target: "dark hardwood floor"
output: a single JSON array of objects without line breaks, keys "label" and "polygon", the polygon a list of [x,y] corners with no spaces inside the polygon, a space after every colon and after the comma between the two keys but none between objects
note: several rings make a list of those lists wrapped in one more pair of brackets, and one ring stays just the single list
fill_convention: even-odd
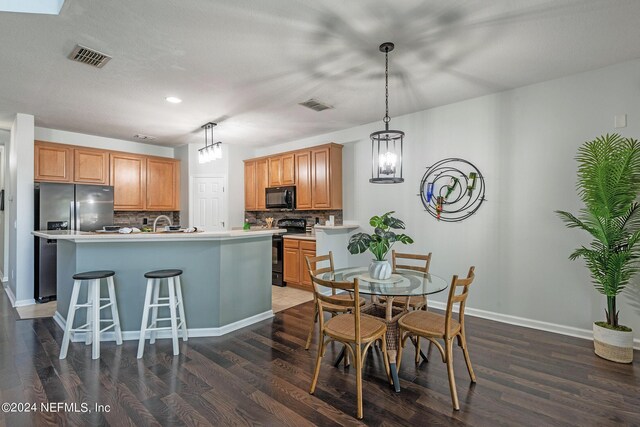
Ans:
[{"label": "dark hardwood floor", "polygon": [[[316,346],[307,352],[303,349],[312,307],[310,302],[277,314],[274,318],[219,338],[193,338],[181,346],[181,355],[173,358],[170,340],[160,340],[147,348],[143,360],[136,360],[136,341],[127,341],[121,346],[103,342],[101,359],[92,361],[90,346],[72,343],[66,361],[57,360],[62,333],[52,319],[17,320],[3,290],[0,295],[0,402],[30,403],[59,402],[86,404],[92,412],[71,411],[18,413],[0,413],[0,426],[91,425],[125,426],[130,425],[293,425],[420,425],[531,426],[556,425],[595,426],[640,425],[640,369],[637,351],[634,365],[621,365],[605,361],[594,355],[589,341],[468,317],[468,344],[478,383],[470,385],[461,352],[457,349],[455,358],[456,378],[461,407],[459,412],[452,411],[445,366],[434,348],[429,362],[415,367],[413,348],[407,348],[400,373],[402,392],[397,395],[387,383],[380,352],[372,351],[366,362],[364,380],[365,417],[362,423],[355,419],[355,377],[353,369],[333,368],[331,361],[339,351],[339,346],[330,347],[321,370],[318,388],[314,397],[308,393]],[[94,412],[96,403],[110,406],[110,412]]]}]

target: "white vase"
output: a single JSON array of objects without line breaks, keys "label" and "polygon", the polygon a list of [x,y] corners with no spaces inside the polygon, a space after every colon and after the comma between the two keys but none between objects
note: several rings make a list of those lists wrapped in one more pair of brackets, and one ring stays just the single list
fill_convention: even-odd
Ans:
[{"label": "white vase", "polygon": [[390,279],[392,271],[390,263],[386,260],[379,261],[377,260],[373,260],[369,267],[369,275],[374,279],[383,280]]},{"label": "white vase", "polygon": [[633,331],[619,331],[601,327],[594,323],[593,325],[594,343],[594,348],[596,355],[608,360],[620,363],[631,363],[633,360]]}]

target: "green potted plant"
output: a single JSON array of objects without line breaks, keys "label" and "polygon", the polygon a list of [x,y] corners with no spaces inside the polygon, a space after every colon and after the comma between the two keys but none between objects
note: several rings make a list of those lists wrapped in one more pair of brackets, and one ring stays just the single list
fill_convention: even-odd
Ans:
[{"label": "green potted plant", "polygon": [[375,256],[369,268],[369,273],[372,278],[382,280],[390,278],[392,270],[386,256],[394,243],[399,242],[406,244],[413,244],[413,239],[407,235],[403,234],[397,234],[391,229],[405,229],[404,222],[390,215],[396,212],[392,211],[380,216],[373,216],[370,220],[370,224],[374,229],[374,234],[360,233],[354,234],[350,239],[348,245],[348,249],[351,254],[359,254],[368,250]]},{"label": "green potted plant", "polygon": [[565,211],[556,211],[569,228],[578,228],[584,230],[593,238],[589,246],[578,247],[570,256],[571,261],[582,257],[590,271],[595,289],[606,296],[605,322],[594,322],[594,346],[596,354],[606,359],[629,364],[633,358],[633,334],[630,328],[619,324],[616,298],[638,270],[638,260],[640,253],[640,209],[636,199],[640,193],[640,144],[635,140],[615,134],[604,136],[584,143],[575,157],[579,164],[577,189],[584,205],[577,216]]}]

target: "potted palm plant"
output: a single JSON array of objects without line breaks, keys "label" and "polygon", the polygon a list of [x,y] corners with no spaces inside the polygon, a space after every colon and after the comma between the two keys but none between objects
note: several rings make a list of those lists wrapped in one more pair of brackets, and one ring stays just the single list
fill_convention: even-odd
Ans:
[{"label": "potted palm plant", "polygon": [[613,133],[582,144],[576,157],[579,164],[577,189],[584,205],[577,216],[565,211],[556,211],[569,228],[578,228],[587,232],[593,238],[589,246],[580,246],[570,256],[571,261],[582,257],[590,271],[596,290],[606,296],[605,321],[593,323],[595,354],[606,359],[623,363],[631,363],[633,358],[633,334],[630,328],[619,324],[619,314],[616,307],[616,298],[638,270],[638,260],[640,253],[640,209],[636,199],[640,193],[640,144],[636,141]]},{"label": "potted palm plant", "polygon": [[373,216],[370,220],[370,224],[374,229],[374,234],[360,233],[354,234],[350,239],[348,245],[348,249],[351,254],[359,254],[369,250],[375,256],[369,268],[369,273],[372,278],[382,280],[390,278],[392,270],[386,256],[394,243],[399,242],[406,244],[413,244],[413,239],[407,235],[403,234],[397,234],[391,229],[405,229],[405,225],[403,221],[390,215],[396,212],[392,211],[380,216]]}]

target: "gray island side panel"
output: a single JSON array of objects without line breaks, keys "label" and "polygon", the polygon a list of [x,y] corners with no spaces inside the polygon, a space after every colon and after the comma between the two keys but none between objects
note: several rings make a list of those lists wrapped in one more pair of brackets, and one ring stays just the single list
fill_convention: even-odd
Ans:
[{"label": "gray island side panel", "polygon": [[[58,310],[62,317],[66,318],[73,283],[71,267],[75,257],[75,271],[112,270],[116,272],[115,280],[115,289],[122,331],[139,331],[141,323],[147,281],[143,273],[153,270],[176,268],[183,270],[181,279],[186,318],[189,329],[219,327],[220,251],[220,241],[164,242],[119,242],[77,243],[59,240],[59,249],[58,265],[69,264],[70,268],[59,269],[58,282],[59,305]],[[84,324],[85,310],[79,310],[75,325]],[[82,286],[81,301],[86,298],[86,286]],[[102,296],[107,297],[106,286],[102,285]],[[164,285],[161,296],[166,295],[168,286]],[[109,317],[109,310],[103,310],[103,318]],[[159,311],[159,317],[166,317],[162,311]],[[71,257],[71,263],[66,259]]]},{"label": "gray island side panel", "polygon": [[272,287],[271,283],[272,271],[272,243],[271,238],[258,237],[247,239],[226,240],[221,241],[220,284],[220,304],[219,309],[221,326],[226,325],[259,314],[270,311],[272,307]]}]

